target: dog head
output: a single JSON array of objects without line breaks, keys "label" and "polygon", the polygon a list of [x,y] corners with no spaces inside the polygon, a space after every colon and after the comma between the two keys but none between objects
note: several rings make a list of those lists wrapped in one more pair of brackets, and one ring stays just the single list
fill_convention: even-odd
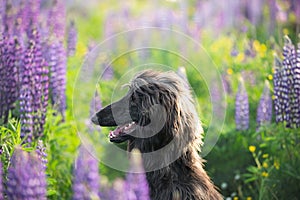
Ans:
[{"label": "dog head", "polygon": [[93,123],[101,126],[116,126],[115,130],[110,132],[109,137],[111,142],[120,143],[129,140],[129,150],[137,148],[144,152],[148,152],[157,150],[163,147],[175,139],[177,141],[177,148],[183,148],[191,142],[201,140],[202,129],[196,111],[188,84],[174,72],[159,72],[149,70],[139,73],[134,77],[129,85],[129,91],[122,99],[107,106],[96,113],[92,120]]}]

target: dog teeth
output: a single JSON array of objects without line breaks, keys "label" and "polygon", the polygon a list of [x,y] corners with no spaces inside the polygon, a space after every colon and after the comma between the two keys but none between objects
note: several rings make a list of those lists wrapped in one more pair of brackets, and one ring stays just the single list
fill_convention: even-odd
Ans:
[{"label": "dog teeth", "polygon": [[116,136],[113,131],[110,131],[109,138],[111,138],[116,137]]}]

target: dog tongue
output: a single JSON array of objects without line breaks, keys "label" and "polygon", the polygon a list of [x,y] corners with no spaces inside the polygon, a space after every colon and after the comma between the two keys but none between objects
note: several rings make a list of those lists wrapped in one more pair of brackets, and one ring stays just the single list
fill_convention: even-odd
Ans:
[{"label": "dog tongue", "polygon": [[114,137],[119,135],[121,132],[121,128],[120,127],[116,127],[118,128],[112,131],[110,131],[110,136],[114,136]]}]

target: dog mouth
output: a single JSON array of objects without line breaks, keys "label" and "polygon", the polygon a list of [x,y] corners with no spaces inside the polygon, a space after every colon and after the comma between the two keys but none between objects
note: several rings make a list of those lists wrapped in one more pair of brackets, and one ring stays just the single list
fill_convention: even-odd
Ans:
[{"label": "dog mouth", "polygon": [[125,141],[133,137],[132,135],[129,135],[136,130],[137,124],[137,123],[133,121],[129,123],[128,123],[118,126],[117,127],[117,128],[109,133],[109,138],[111,142],[120,143]]}]

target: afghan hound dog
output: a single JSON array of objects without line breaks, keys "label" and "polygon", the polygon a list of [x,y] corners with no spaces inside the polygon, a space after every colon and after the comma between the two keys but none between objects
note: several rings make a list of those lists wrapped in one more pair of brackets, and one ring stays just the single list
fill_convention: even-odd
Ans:
[{"label": "afghan hound dog", "polygon": [[109,137],[111,142],[119,143],[128,141],[128,152],[136,148],[141,152],[148,182],[150,189],[150,198],[153,200],[218,200],[222,198],[203,168],[203,161],[199,154],[200,148],[202,144],[202,137],[203,131],[194,103],[189,86],[186,81],[173,72],[159,72],[150,70],[146,70],[139,73],[134,77],[129,85],[129,91],[122,99],[109,105],[98,111],[91,121],[99,126],[117,126],[115,130],[110,132]]}]

